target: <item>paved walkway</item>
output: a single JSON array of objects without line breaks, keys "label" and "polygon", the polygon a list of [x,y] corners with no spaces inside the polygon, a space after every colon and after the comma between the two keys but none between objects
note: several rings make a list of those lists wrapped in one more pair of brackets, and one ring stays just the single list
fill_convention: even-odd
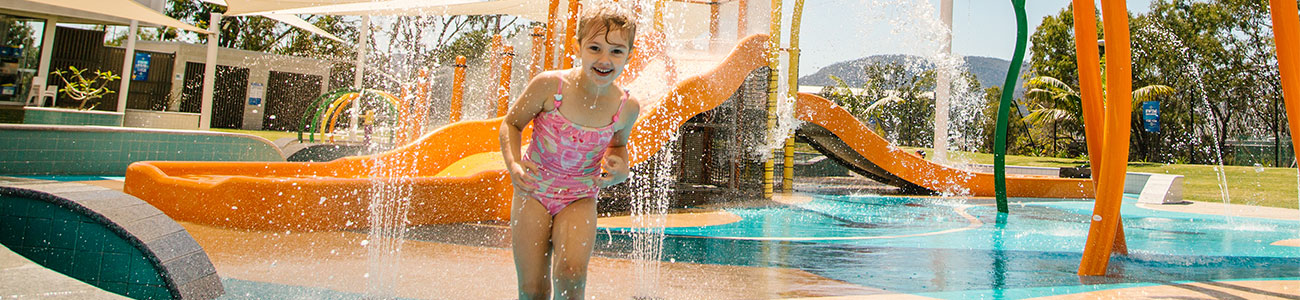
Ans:
[{"label": "paved walkway", "polygon": [[0,244],[0,299],[129,299],[122,296],[108,292],[39,265],[12,251]]}]

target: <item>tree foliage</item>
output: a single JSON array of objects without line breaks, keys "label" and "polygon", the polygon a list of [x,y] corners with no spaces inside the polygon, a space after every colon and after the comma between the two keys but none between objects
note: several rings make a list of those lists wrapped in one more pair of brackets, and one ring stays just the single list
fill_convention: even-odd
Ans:
[{"label": "tree foliage", "polygon": [[[1131,16],[1133,87],[1143,87],[1134,91],[1134,110],[1130,158],[1137,160],[1164,162],[1217,163],[1221,157],[1228,163],[1242,163],[1246,160],[1264,161],[1260,159],[1233,156],[1231,140],[1272,140],[1277,147],[1285,138],[1286,130],[1269,13],[1267,0],[1155,0],[1149,13]],[[1065,139],[1081,131],[1084,124],[1075,125],[1082,115],[1076,101],[1065,98],[1077,97],[1078,83],[1071,7],[1046,18],[1031,39],[1034,44],[1029,62],[1033,76],[1055,78],[1056,82],[1029,81],[1025,102],[1037,113],[1025,117],[1035,135]],[[1154,133],[1141,130],[1140,101],[1159,101],[1161,132]],[[1063,145],[1045,141],[1042,146],[1050,150]],[[1056,155],[1068,156],[1076,154],[1057,151]],[[1278,155],[1267,161],[1278,161]]]}]

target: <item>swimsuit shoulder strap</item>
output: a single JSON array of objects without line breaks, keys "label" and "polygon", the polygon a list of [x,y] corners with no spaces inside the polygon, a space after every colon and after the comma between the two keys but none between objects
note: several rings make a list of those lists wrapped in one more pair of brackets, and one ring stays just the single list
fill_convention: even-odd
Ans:
[{"label": "swimsuit shoulder strap", "polygon": [[621,114],[623,108],[625,104],[629,97],[629,92],[627,89],[623,89],[623,95],[620,104],[613,117],[612,116],[612,121],[613,123],[617,123]]},{"label": "swimsuit shoulder strap", "polygon": [[554,96],[554,105],[557,110],[562,102],[563,94],[562,96],[563,87],[564,83],[562,74],[561,76],[556,76],[558,80],[557,91]]}]

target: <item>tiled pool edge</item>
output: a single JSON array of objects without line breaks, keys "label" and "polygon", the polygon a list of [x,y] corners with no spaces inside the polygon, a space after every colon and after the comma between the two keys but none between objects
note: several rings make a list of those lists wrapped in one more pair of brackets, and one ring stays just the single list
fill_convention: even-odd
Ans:
[{"label": "tiled pool edge", "polygon": [[[105,289],[136,298],[213,299],[225,292],[213,265],[204,251],[185,229],[155,208],[137,198],[107,188],[79,183],[1,178],[9,182],[0,182],[0,203],[7,215],[0,227],[6,246],[43,266]],[[16,207],[23,201],[48,203],[53,205],[29,205],[20,212]],[[17,226],[10,220],[29,219],[19,232],[13,232]],[[162,282],[151,284],[145,273],[156,273]],[[131,262],[128,266],[110,264],[110,255],[120,262]],[[130,273],[120,276],[120,280],[111,280],[109,273]],[[79,261],[81,255],[90,255],[90,263]],[[108,235],[82,234],[103,232],[106,228]],[[148,264],[139,266],[145,270],[134,270],[139,263]],[[157,289],[164,286],[166,297]],[[91,249],[96,245],[103,250]]]},{"label": "tiled pool edge", "polygon": [[187,130],[172,130],[120,127],[46,125],[0,124],[0,139],[7,143],[0,143],[0,174],[29,175],[53,174],[62,175],[121,175],[132,162],[151,160],[172,161],[284,161],[284,154],[270,141],[260,137],[245,134]]}]

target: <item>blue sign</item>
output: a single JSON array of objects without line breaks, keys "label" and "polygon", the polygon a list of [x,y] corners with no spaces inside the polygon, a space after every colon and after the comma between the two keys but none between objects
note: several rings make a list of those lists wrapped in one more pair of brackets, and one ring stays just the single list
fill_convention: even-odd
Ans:
[{"label": "blue sign", "polygon": [[139,81],[143,81],[147,80],[149,68],[150,60],[150,54],[143,52],[135,52],[134,65],[132,72],[132,80]]},{"label": "blue sign", "polygon": [[1158,101],[1144,101],[1142,104],[1142,119],[1145,131],[1150,132],[1160,132],[1159,114],[1160,108]]}]

